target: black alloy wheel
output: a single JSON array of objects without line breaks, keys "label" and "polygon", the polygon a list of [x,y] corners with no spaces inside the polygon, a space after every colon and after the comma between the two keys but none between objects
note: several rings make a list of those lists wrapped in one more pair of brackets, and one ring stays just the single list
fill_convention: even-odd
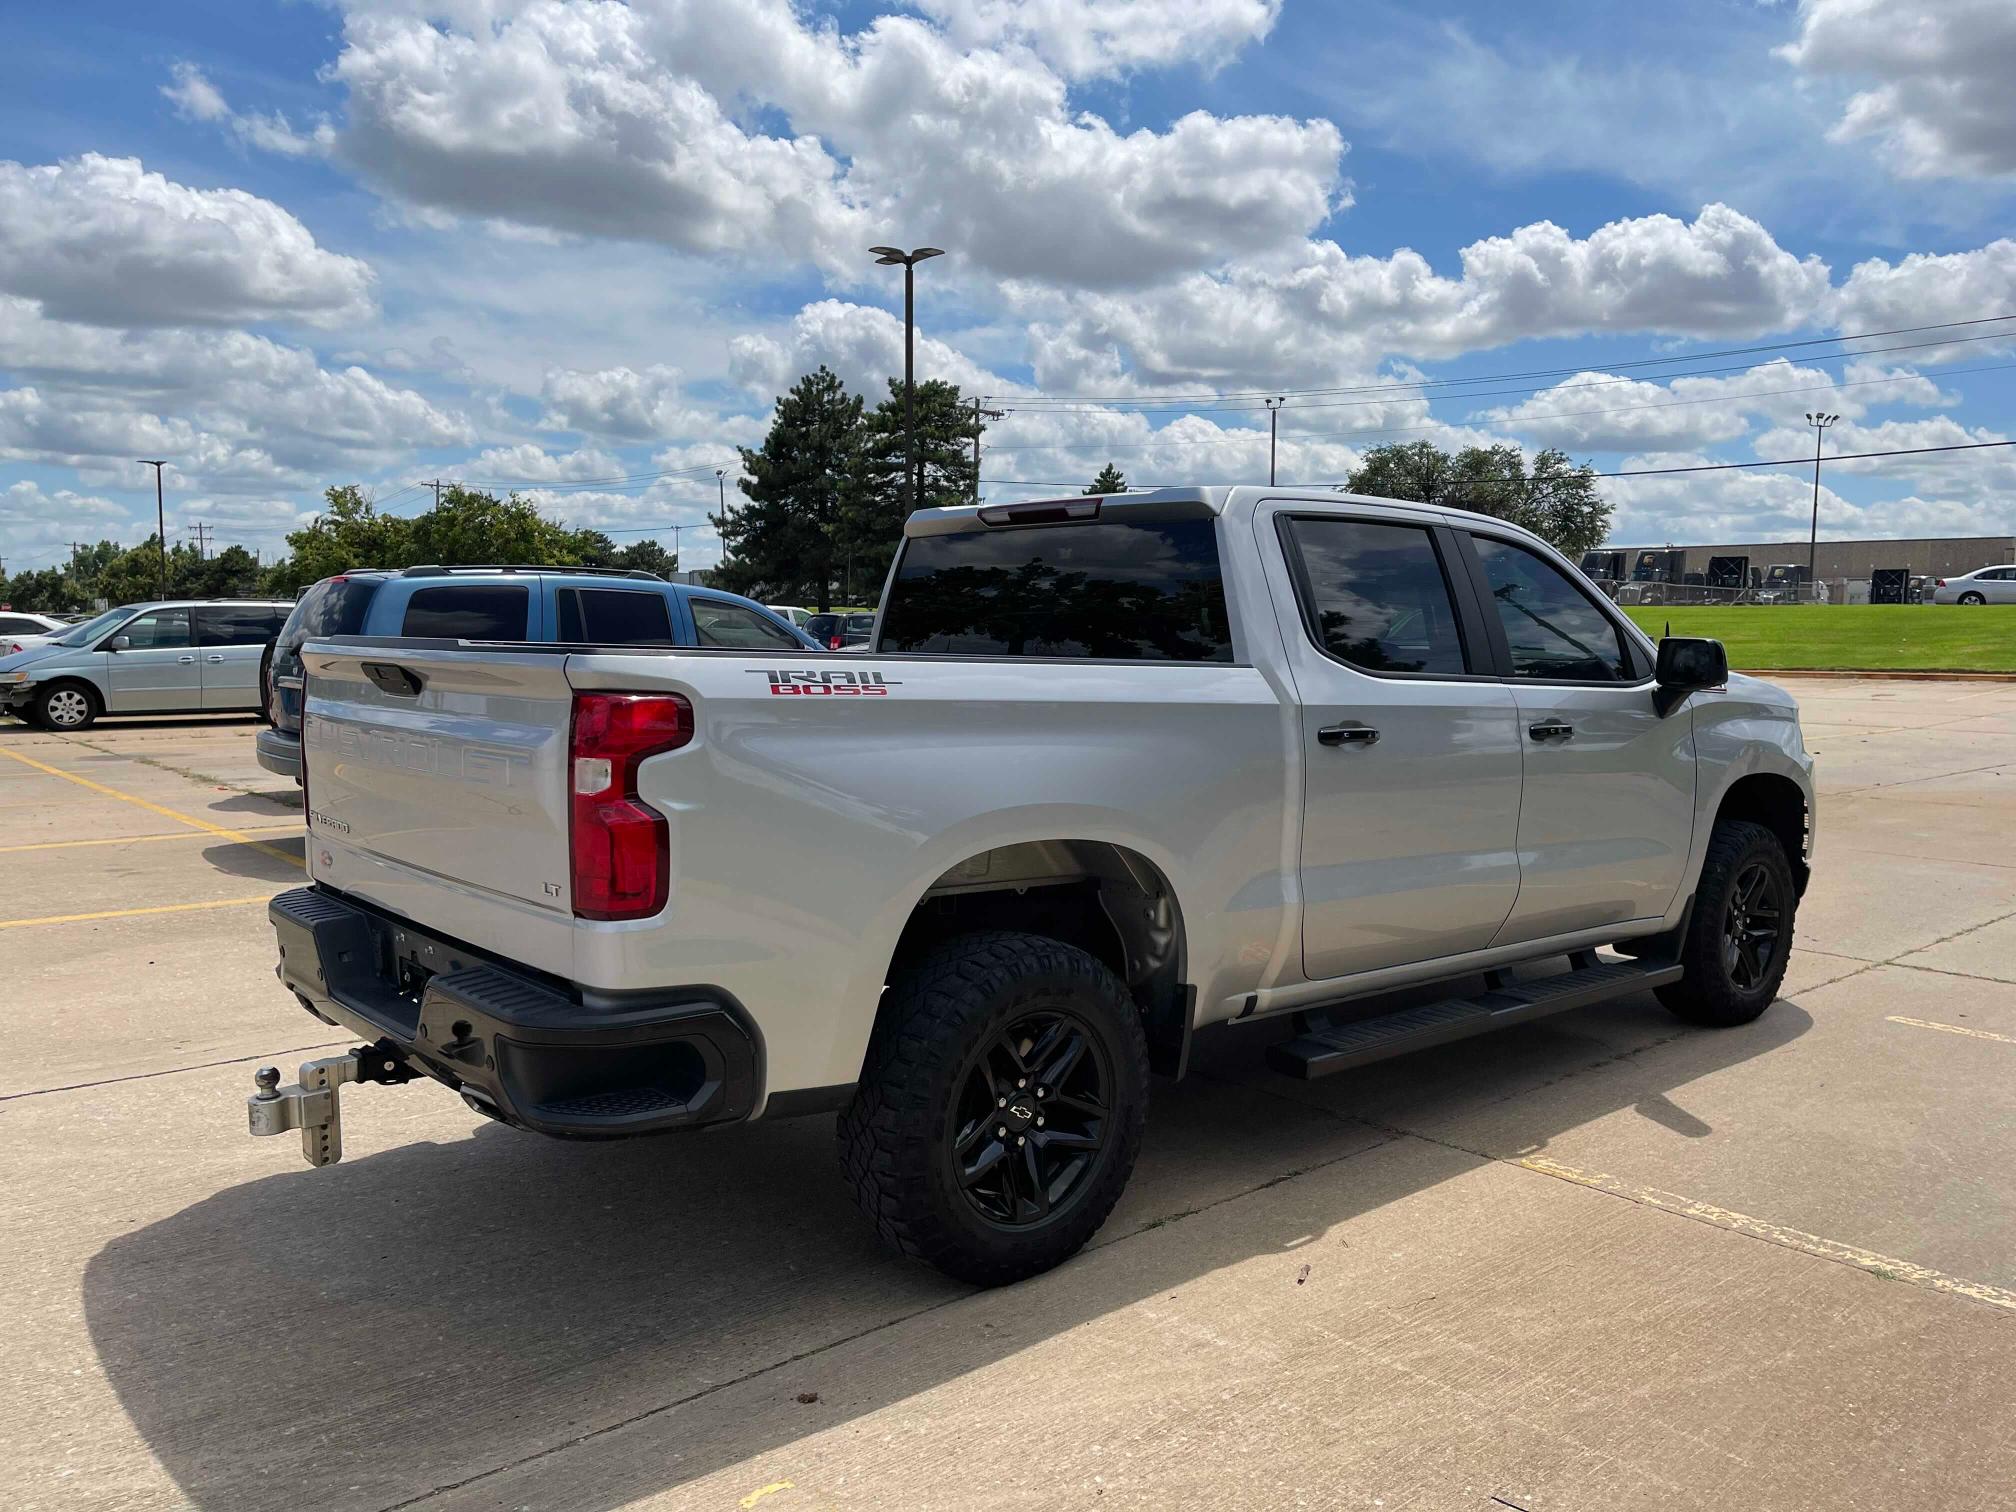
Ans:
[{"label": "black alloy wheel", "polygon": [[1742,992],[1754,991],[1768,978],[1780,952],[1783,905],[1777,875],[1760,860],[1740,872],[1731,890],[1723,927],[1724,968],[1732,985]]},{"label": "black alloy wheel", "polygon": [[1106,1054],[1089,1027],[1073,1013],[1052,1010],[1016,1018],[982,1045],[966,1064],[948,1126],[948,1150],[957,1187],[983,1219],[997,1227],[1019,1229],[1041,1224],[1071,1199],[1096,1167],[1108,1136],[1112,1077]]}]

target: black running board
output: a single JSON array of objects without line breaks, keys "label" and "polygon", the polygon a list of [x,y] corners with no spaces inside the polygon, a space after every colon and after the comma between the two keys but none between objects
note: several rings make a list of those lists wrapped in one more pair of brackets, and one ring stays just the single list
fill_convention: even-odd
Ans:
[{"label": "black running board", "polygon": [[1375,1017],[1339,1023],[1317,1023],[1300,1036],[1268,1047],[1269,1063],[1278,1072],[1302,1079],[1312,1079],[1675,982],[1682,977],[1682,967],[1668,960],[1596,962],[1592,955],[1580,955],[1574,969],[1552,977],[1495,987],[1476,997],[1444,999]]}]

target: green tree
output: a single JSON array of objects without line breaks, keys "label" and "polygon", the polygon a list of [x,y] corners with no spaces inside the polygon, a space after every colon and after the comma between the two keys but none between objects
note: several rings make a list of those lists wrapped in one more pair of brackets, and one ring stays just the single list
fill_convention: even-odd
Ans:
[{"label": "green tree", "polygon": [[1092,482],[1083,492],[1086,496],[1124,493],[1128,486],[1125,477],[1110,461],[1101,470]]},{"label": "green tree", "polygon": [[831,608],[836,567],[845,568],[846,532],[861,484],[863,400],[848,393],[837,375],[822,366],[777,399],[773,421],[760,449],[740,448],[744,476],[738,486],[747,501],[713,520],[723,542],[723,560],[712,579],[733,591],[808,602],[823,610]]},{"label": "green tree", "polygon": [[79,596],[75,584],[62,569],[51,567],[34,570],[24,570],[0,581],[0,606],[19,611],[53,613],[81,609],[88,602]]},{"label": "green tree", "polygon": [[[867,415],[863,426],[861,486],[851,494],[842,533],[854,583],[874,585],[881,582],[899,544],[911,504],[907,470],[909,450],[903,388],[900,380],[890,379],[888,397]],[[972,449],[985,424],[952,383],[929,379],[916,387],[917,455],[921,482],[915,498],[918,509],[969,504],[977,492]]]},{"label": "green tree", "polygon": [[287,595],[323,578],[354,568],[405,566],[413,563],[410,520],[379,512],[367,494],[357,485],[340,485],[325,490],[326,509],[304,527],[287,535],[291,555],[267,574],[268,591]]},{"label": "green tree", "polygon": [[410,521],[409,560],[401,564],[462,565],[484,563],[511,564],[574,565],[578,560],[573,551],[574,533],[541,515],[535,504],[514,493],[501,500],[489,493],[457,486],[444,491],[438,505]]},{"label": "green tree", "polygon": [[662,578],[668,578],[679,569],[679,557],[656,539],[644,538],[620,548],[608,564],[622,569],[646,571]]},{"label": "green tree", "polygon": [[1613,508],[1597,491],[1594,470],[1588,463],[1576,464],[1557,448],[1540,451],[1529,467],[1520,448],[1511,442],[1466,449],[1452,456],[1426,441],[1372,448],[1344,486],[1348,492],[1463,508],[1505,519],[1533,532],[1573,559],[1602,542],[1608,534]]}]

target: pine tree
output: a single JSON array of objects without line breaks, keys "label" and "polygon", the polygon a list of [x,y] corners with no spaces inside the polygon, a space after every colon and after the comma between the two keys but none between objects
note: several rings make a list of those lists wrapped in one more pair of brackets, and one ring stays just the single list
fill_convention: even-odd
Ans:
[{"label": "pine tree", "polygon": [[[847,513],[844,544],[850,556],[856,584],[878,584],[885,576],[910,510],[907,474],[908,444],[903,387],[899,379],[889,380],[889,397],[868,414],[864,423],[861,480]],[[917,509],[970,504],[977,490],[972,448],[984,425],[953,383],[929,379],[916,387],[917,452],[921,479],[916,498]]]},{"label": "pine tree", "polygon": [[1083,492],[1085,496],[1118,494],[1127,491],[1127,482],[1124,476],[1115,465],[1109,462],[1101,470],[1092,482]]},{"label": "pine tree", "polygon": [[838,377],[823,366],[778,398],[772,423],[760,450],[740,449],[744,476],[739,486],[747,502],[714,519],[725,553],[712,579],[733,591],[813,603],[822,611],[832,607],[836,565],[844,567],[846,527],[860,484],[864,401],[848,393]]}]

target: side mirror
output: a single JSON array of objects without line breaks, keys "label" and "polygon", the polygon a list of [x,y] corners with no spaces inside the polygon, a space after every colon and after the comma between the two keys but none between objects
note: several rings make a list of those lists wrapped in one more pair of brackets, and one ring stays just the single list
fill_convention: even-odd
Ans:
[{"label": "side mirror", "polygon": [[1729,673],[1726,651],[1721,641],[1711,639],[1666,637],[1659,642],[1655,673],[1655,706],[1662,717],[1693,692],[1726,686]]},{"label": "side mirror", "polygon": [[113,637],[108,643],[108,649],[112,651],[123,651],[131,648],[130,636],[122,633]]}]

